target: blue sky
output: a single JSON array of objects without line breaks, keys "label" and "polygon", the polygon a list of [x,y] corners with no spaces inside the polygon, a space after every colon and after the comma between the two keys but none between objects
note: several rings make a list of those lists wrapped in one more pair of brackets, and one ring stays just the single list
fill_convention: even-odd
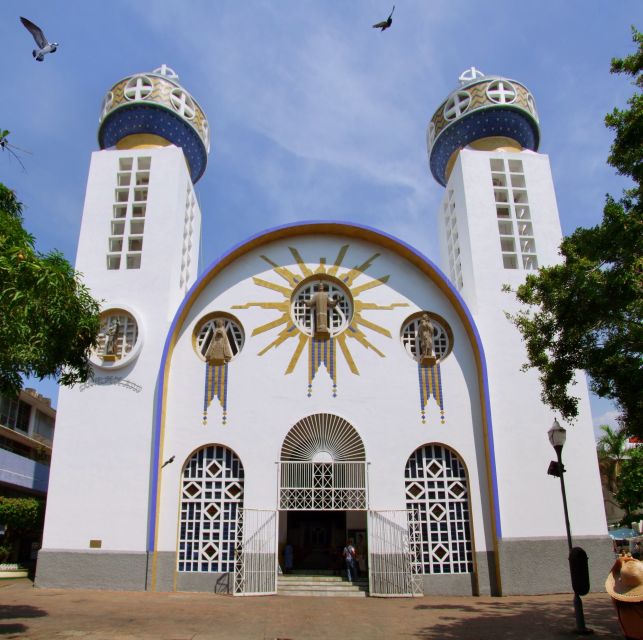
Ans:
[{"label": "blue sky", "polygon": [[[605,163],[613,135],[603,125],[604,114],[625,102],[634,90],[626,78],[609,75],[610,58],[632,52],[631,24],[641,27],[641,1],[554,0],[528,1],[396,0],[393,27],[382,34],[370,25],[387,17],[393,1],[184,1],[4,0],[0,5],[0,65],[3,80],[0,127],[11,130],[10,142],[32,153],[20,155],[27,172],[6,151],[0,155],[0,181],[15,189],[25,206],[25,224],[42,252],[57,248],[74,262],[90,153],[97,148],[96,135],[102,97],[116,81],[133,73],[170,65],[207,113],[212,131],[212,146],[207,171],[196,187],[203,214],[202,268],[232,245],[265,228],[302,219],[338,219],[375,226],[404,240],[437,259],[436,212],[443,190],[429,174],[425,139],[427,122],[441,101],[456,87],[459,74],[473,64],[485,73],[521,80],[534,94],[541,123],[541,152],[550,155],[563,233],[599,222],[606,192],[619,195],[626,183]],[[61,48],[42,63],[33,61],[31,37],[18,21],[21,14],[39,25]],[[609,402],[594,401],[595,422],[611,422],[615,414]],[[29,384],[55,399],[56,387],[50,381]]]}]

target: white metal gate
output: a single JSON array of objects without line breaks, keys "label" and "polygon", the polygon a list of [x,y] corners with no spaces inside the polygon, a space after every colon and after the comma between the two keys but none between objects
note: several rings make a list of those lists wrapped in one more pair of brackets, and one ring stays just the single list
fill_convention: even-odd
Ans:
[{"label": "white metal gate", "polygon": [[239,544],[236,551],[235,568],[234,595],[264,595],[275,594],[277,589],[277,525],[278,519],[276,510],[260,510],[244,508],[240,510],[238,525],[239,529]]},{"label": "white metal gate", "polygon": [[418,545],[420,533],[413,510],[398,510],[396,511],[368,511],[369,579],[369,591],[371,596],[390,597],[407,597],[423,595],[423,580],[416,554],[420,546]]}]

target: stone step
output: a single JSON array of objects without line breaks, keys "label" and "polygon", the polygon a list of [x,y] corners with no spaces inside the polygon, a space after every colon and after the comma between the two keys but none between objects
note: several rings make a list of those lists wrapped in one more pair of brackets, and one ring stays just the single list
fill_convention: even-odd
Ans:
[{"label": "stone step", "polygon": [[289,581],[288,582],[278,581],[279,588],[308,588],[322,590],[327,589],[331,590],[356,589],[368,590],[368,583],[363,583],[359,582],[353,583],[329,583],[309,581],[305,581]]},{"label": "stone step", "polygon": [[368,590],[368,580],[349,582],[340,576],[320,575],[278,575],[277,590],[278,595],[292,596],[335,597],[366,597]]},{"label": "stone step", "polygon": [[277,595],[285,596],[289,597],[293,596],[324,597],[366,597],[367,593],[364,591],[331,591],[327,590],[321,591],[312,591],[303,589],[290,591],[285,591],[278,588]]},{"label": "stone step", "polygon": [[[313,582],[332,583],[337,582],[341,583],[346,581],[344,577],[340,576],[301,575],[296,575],[288,574],[286,575],[278,575],[278,580],[286,582],[294,582],[303,580]],[[364,582],[368,582],[365,579]]]}]

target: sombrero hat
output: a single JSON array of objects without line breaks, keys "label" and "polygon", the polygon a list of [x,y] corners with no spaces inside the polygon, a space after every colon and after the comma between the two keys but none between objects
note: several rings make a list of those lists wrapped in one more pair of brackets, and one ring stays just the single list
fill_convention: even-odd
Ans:
[{"label": "sombrero hat", "polygon": [[632,558],[623,557],[617,560],[606,580],[605,587],[608,593],[615,599],[626,602],[639,602],[643,601],[643,562]]}]

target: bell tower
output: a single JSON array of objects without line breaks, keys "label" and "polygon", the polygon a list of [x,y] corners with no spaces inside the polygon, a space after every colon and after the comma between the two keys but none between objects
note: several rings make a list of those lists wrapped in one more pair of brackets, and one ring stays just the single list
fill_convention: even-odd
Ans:
[{"label": "bell tower", "polygon": [[[548,156],[538,152],[540,137],[539,120],[534,97],[523,83],[500,76],[486,76],[473,66],[460,75],[459,85],[436,110],[428,125],[427,142],[431,174],[446,189],[438,212],[440,247],[440,266],[468,305],[479,332],[485,355],[484,384],[488,387],[495,453],[498,502],[497,526],[500,579],[506,593],[517,589],[508,559],[531,554],[530,546],[550,539],[566,558],[565,533],[558,486],[546,482],[546,469],[552,453],[546,434],[555,414],[541,401],[538,376],[536,370],[521,371],[527,357],[521,335],[504,314],[517,312],[519,306],[514,295],[502,289],[508,284],[513,290],[540,267],[559,263],[558,249],[562,236],[553,181]],[[571,465],[566,477],[570,504],[574,506],[574,539],[595,535],[605,529],[603,507],[595,497],[601,495],[599,472],[590,465]],[[568,429],[567,459],[577,453],[579,460],[594,460],[595,448],[586,380],[581,372],[573,392],[579,399],[579,421]],[[539,500],[531,500],[528,511],[524,509],[525,487],[537,477],[544,490]]]},{"label": "bell tower", "polygon": [[[94,377],[85,384],[60,390],[56,431],[56,449],[53,455],[43,545],[39,560],[38,582],[44,586],[56,572],[61,553],[75,555],[81,583],[96,583],[91,574],[100,569],[102,553],[116,554],[123,571],[121,578],[105,577],[114,588],[138,588],[145,583],[147,514],[140,506],[149,503],[151,442],[157,378],[165,337],[177,308],[197,276],[201,215],[193,186],[205,172],[209,147],[209,126],[204,112],[170,67],[164,65],[151,72],[131,75],[113,85],[103,99],[98,128],[99,150],[92,153],[75,266],[95,297],[102,301],[101,332],[92,358]],[[95,474],[95,460],[102,459],[102,474]]]}]

